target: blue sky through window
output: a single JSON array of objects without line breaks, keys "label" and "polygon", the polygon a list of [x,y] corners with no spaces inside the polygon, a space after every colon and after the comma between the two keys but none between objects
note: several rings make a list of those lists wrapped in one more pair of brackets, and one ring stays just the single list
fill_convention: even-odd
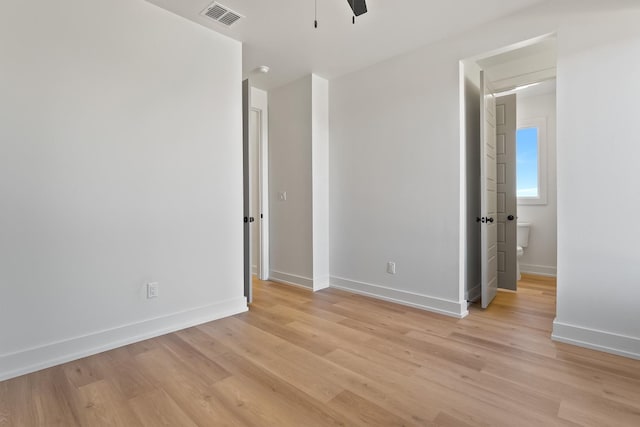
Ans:
[{"label": "blue sky through window", "polygon": [[539,197],[538,180],[538,128],[534,127],[529,127],[516,130],[516,163],[517,185],[517,197]]}]

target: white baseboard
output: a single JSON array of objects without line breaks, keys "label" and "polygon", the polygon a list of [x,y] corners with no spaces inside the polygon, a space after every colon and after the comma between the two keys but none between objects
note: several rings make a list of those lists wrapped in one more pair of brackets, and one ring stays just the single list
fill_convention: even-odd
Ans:
[{"label": "white baseboard", "polygon": [[0,381],[5,380],[99,353],[123,346],[180,330],[247,311],[247,304],[245,297],[233,299],[172,314],[93,333],[8,354],[0,355]]},{"label": "white baseboard", "polygon": [[313,284],[313,290],[316,291],[329,288],[330,286],[330,277],[328,276],[324,276],[326,277],[322,277],[314,279]]},{"label": "white baseboard", "polygon": [[468,301],[473,301],[480,298],[481,296],[481,284],[479,283],[469,290],[465,292],[465,299]]},{"label": "white baseboard", "polygon": [[557,277],[557,267],[553,266],[545,266],[524,264],[520,264],[520,272],[526,274],[532,274],[542,276],[553,277]]},{"label": "white baseboard", "polygon": [[627,357],[640,360],[640,339],[638,338],[597,330],[559,322],[554,319],[553,328],[552,339],[556,341]]},{"label": "white baseboard", "polygon": [[251,270],[252,275],[256,275],[257,277],[258,273],[258,269],[257,265],[252,265]]},{"label": "white baseboard", "polygon": [[278,281],[279,282],[312,290],[314,289],[313,283],[314,283],[313,279],[292,274],[286,273],[279,271],[271,270],[269,276],[270,280]]},{"label": "white baseboard", "polygon": [[468,315],[467,305],[466,301],[462,302],[447,300],[381,286],[351,280],[337,277],[330,277],[331,287],[400,304],[422,309],[428,311],[458,318],[462,318]]}]

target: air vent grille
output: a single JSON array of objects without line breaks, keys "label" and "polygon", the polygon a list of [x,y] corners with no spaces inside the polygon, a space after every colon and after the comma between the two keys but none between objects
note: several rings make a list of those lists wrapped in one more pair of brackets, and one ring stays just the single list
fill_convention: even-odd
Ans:
[{"label": "air vent grille", "polygon": [[205,15],[215,20],[219,20],[228,10],[223,7],[219,5],[214,3],[213,7],[207,9]]},{"label": "air vent grille", "polygon": [[230,11],[231,12],[228,12],[222,17],[219,20],[220,23],[230,26],[231,25],[241,18],[241,16],[236,14],[235,13]]},{"label": "air vent grille", "polygon": [[229,9],[229,8],[218,3],[214,2],[205,9],[201,14],[208,17],[217,22],[229,27],[235,23],[244,16],[242,15]]}]

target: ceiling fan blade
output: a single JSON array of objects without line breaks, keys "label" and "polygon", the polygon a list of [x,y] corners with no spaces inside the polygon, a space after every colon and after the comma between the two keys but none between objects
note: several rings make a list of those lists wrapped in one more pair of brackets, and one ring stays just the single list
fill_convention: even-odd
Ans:
[{"label": "ceiling fan blade", "polygon": [[352,9],[355,16],[359,16],[367,12],[366,0],[347,0],[347,1]]}]

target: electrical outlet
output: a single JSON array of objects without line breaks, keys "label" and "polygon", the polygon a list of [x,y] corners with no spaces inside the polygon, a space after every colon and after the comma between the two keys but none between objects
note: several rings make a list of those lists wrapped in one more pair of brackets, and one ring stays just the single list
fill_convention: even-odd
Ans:
[{"label": "electrical outlet", "polygon": [[392,274],[392,275],[396,274],[396,263],[391,261],[387,263],[387,273]]},{"label": "electrical outlet", "polygon": [[157,282],[147,283],[147,299],[151,299],[159,297],[158,296],[158,284]]}]

